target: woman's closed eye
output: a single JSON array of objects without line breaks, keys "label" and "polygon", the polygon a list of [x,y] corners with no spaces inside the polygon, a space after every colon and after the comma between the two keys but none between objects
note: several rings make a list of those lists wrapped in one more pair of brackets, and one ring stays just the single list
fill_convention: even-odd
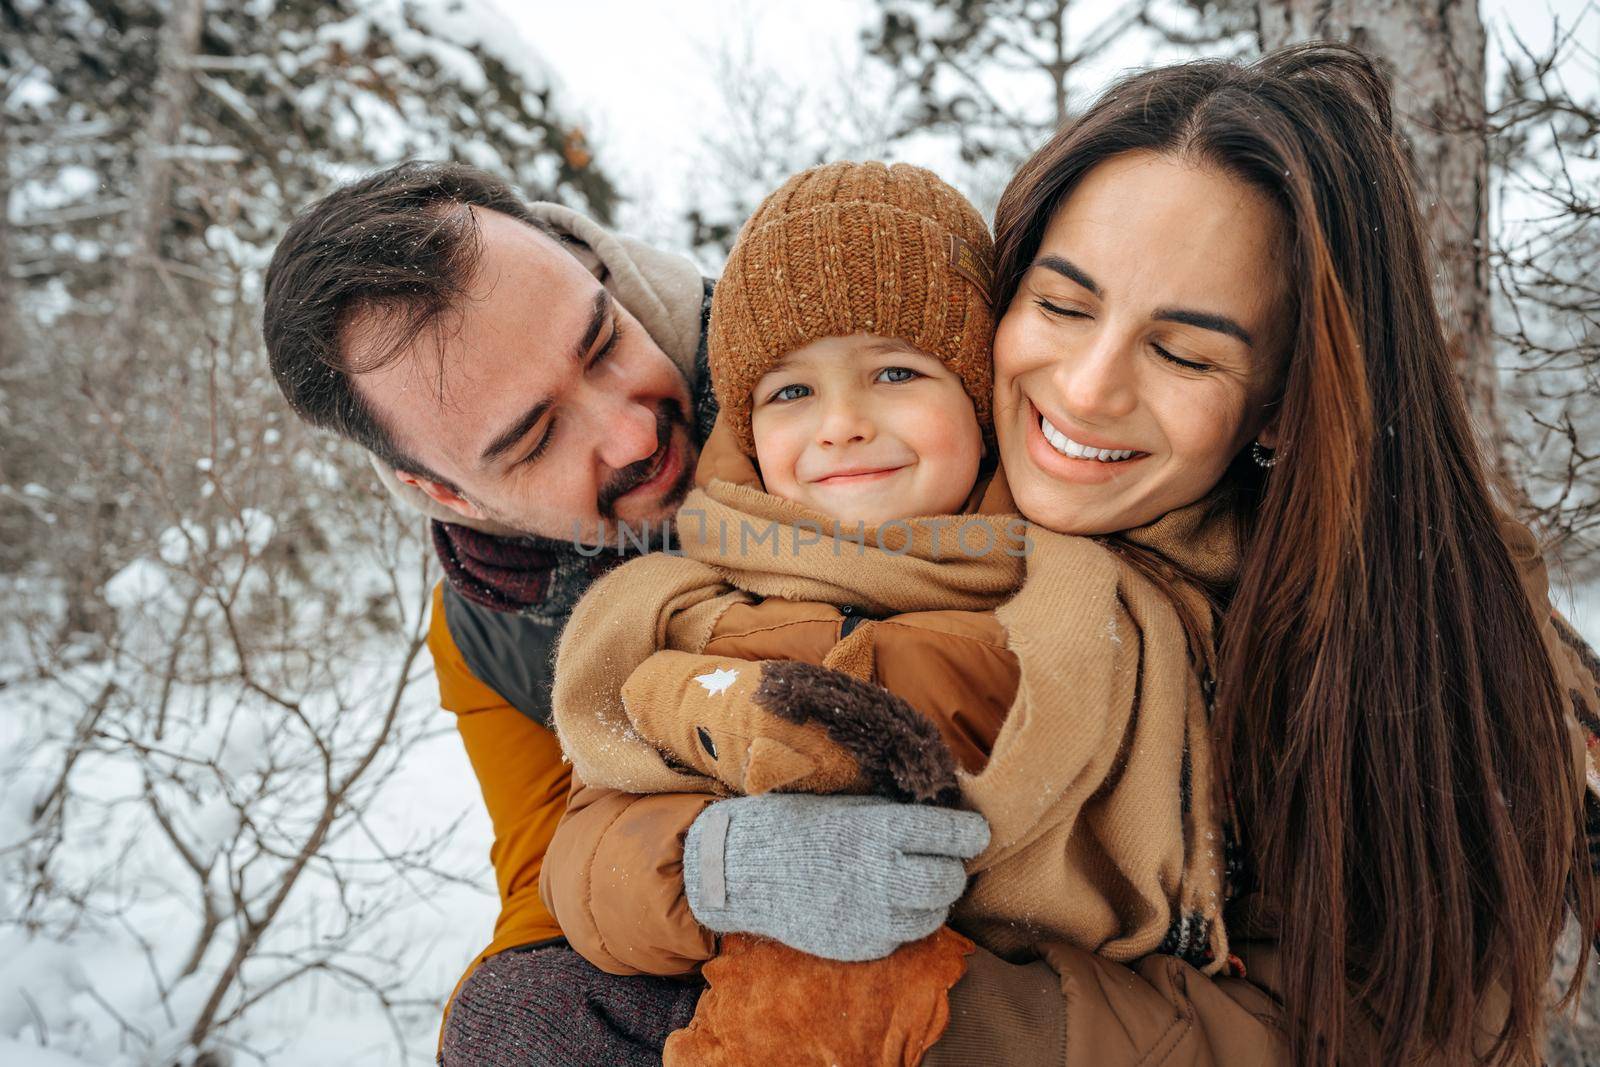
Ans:
[{"label": "woman's closed eye", "polygon": [[1152,343],[1152,347],[1159,356],[1172,364],[1185,369],[1201,373],[1207,373],[1215,368],[1211,365],[1192,361],[1181,358],[1168,351],[1159,344]]},{"label": "woman's closed eye", "polygon": [[1079,309],[1064,307],[1043,298],[1035,298],[1034,303],[1048,315],[1060,318],[1071,318],[1078,319],[1090,317],[1087,313]]},{"label": "woman's closed eye", "polygon": [[[1200,373],[1208,372],[1214,369],[1213,365],[1188,360],[1177,356],[1160,345],[1152,343],[1152,348],[1161,358],[1178,367]],[[1063,307],[1043,298],[1034,298],[1035,304],[1047,314],[1053,317],[1071,319],[1086,319],[1091,317],[1088,313],[1078,309]]]}]

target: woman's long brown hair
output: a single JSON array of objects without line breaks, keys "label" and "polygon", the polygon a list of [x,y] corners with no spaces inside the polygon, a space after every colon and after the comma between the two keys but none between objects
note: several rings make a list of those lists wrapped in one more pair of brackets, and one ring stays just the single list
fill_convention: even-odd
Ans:
[{"label": "woman's long brown hair", "polygon": [[1209,60],[1146,71],[1124,79],[1020,168],[997,209],[997,308],[1009,305],[1053,215],[1087,171],[1122,152],[1151,149],[1219,168],[1269,195],[1285,225],[1286,271],[1296,324],[1291,348],[1273,374],[1282,461],[1264,477],[1241,456],[1227,475],[1246,532],[1243,567],[1223,617],[1216,657],[1216,730],[1224,771],[1261,884],[1282,906],[1283,991],[1294,1063],[1334,1064],[1356,1052],[1348,1036],[1367,1020],[1378,1032],[1377,1062],[1402,1065],[1432,1054],[1453,1062],[1536,1063],[1555,942],[1569,907],[1592,929],[1597,905],[1586,872],[1580,799],[1560,691],[1516,568],[1497,531],[1498,515],[1432,295],[1431,272],[1412,182],[1392,125],[1388,86],[1355,49],[1318,43],[1279,50],[1250,65]]}]

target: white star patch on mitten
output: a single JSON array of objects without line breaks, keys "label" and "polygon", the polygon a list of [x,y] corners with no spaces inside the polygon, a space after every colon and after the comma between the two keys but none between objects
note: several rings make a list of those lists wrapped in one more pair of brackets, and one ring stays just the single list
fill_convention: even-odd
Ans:
[{"label": "white star patch on mitten", "polygon": [[719,668],[713,672],[695,677],[695,681],[699,682],[705,689],[709,696],[718,695],[731,686],[738,677],[738,672],[732,669],[724,668]]}]

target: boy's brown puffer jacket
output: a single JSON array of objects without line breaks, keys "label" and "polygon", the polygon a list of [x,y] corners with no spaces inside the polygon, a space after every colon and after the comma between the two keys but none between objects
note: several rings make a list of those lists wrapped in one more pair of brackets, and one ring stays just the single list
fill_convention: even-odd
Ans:
[{"label": "boy's brown puffer jacket", "polygon": [[[598,966],[617,974],[676,974],[688,972],[715,954],[715,937],[696,923],[685,901],[681,871],[683,835],[699,812],[718,797],[710,794],[633,794],[581,784],[575,777],[569,807],[551,843],[540,881],[543,899],[573,947]],[[1013,699],[1018,679],[1016,658],[1007,650],[1004,630],[991,613],[946,610],[905,613],[871,621],[852,608],[771,598],[758,603],[733,606],[722,615],[702,652],[708,657],[805,662],[820,665],[844,638],[872,664],[867,679],[886,688],[929,717],[962,769],[979,771]]]}]

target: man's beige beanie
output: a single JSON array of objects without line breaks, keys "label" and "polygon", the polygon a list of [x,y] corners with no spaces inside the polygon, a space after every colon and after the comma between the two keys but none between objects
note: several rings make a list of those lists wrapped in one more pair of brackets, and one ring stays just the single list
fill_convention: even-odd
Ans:
[{"label": "man's beige beanie", "polygon": [[787,354],[821,338],[867,334],[900,339],[942,360],[961,379],[986,437],[991,434],[992,340],[994,321],[988,298],[993,255],[992,239],[980,214],[966,198],[927,169],[904,164],[840,162],[813,168],[790,178],[758,207],[741,231],[714,291],[708,344],[709,367],[722,416],[746,454],[755,455],[751,428],[752,388]]}]

